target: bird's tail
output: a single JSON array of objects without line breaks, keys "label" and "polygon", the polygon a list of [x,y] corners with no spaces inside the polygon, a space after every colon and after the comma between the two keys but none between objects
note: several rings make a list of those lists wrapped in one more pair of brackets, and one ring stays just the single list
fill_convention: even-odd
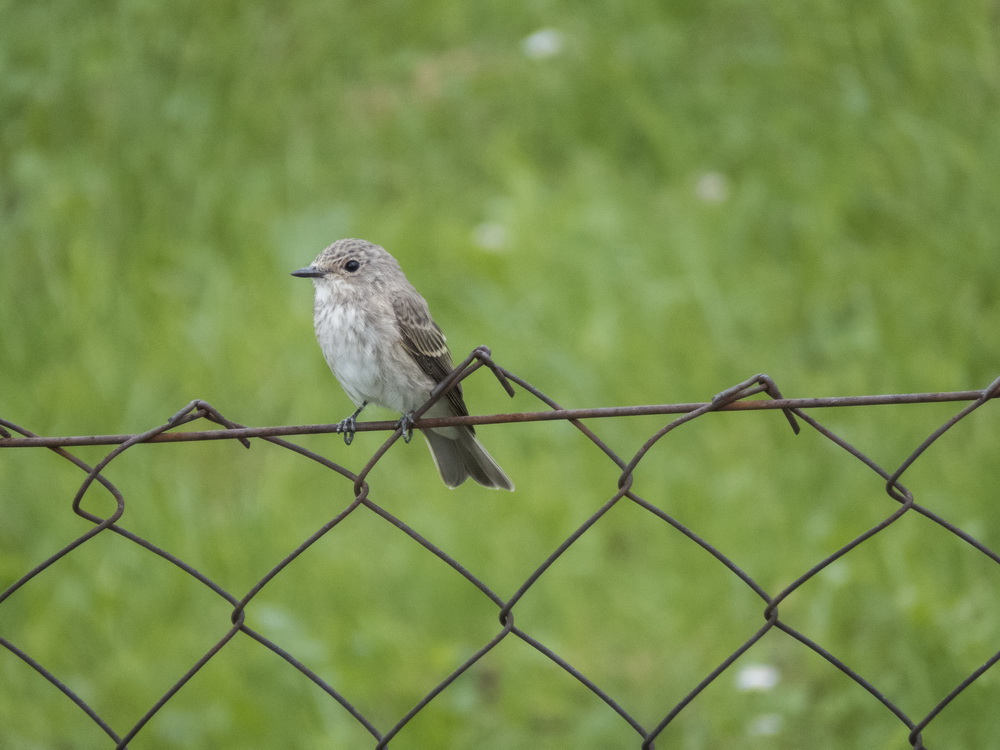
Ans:
[{"label": "bird's tail", "polygon": [[432,430],[422,430],[435,463],[444,482],[448,487],[455,488],[469,478],[486,487],[514,491],[514,485],[497,463],[488,453],[468,427],[448,428],[448,436]]}]

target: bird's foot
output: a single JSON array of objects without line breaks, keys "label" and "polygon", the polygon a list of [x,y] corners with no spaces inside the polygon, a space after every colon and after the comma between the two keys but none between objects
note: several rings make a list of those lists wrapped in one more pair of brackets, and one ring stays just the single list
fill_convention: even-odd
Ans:
[{"label": "bird's foot", "polygon": [[409,413],[403,414],[399,422],[399,428],[404,442],[409,443],[412,438],[414,420],[411,412]]},{"label": "bird's foot", "polygon": [[340,421],[337,431],[343,435],[345,444],[350,445],[354,438],[356,430],[356,419],[354,414]]},{"label": "bird's foot", "polygon": [[346,445],[350,445],[354,438],[356,431],[356,420],[367,404],[365,400],[354,413],[340,422],[338,426],[337,432],[343,434]]}]

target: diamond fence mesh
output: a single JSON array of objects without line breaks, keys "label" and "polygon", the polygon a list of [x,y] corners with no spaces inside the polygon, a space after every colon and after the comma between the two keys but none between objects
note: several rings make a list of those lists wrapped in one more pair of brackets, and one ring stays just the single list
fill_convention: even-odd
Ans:
[{"label": "diamond fence mesh", "polygon": [[[42,437],[0,418],[0,448],[48,448],[86,474],[72,501],[73,512],[91,525],[11,583],[0,581],[0,616],[18,619],[18,592],[31,587],[42,574],[68,555],[74,555],[100,535],[118,535],[144,554],[159,556],[223,603],[229,619],[220,638],[195,661],[176,665],[179,677],[130,725],[116,725],[105,709],[86,698],[88,687],[72,675],[59,674],[33,655],[31,645],[0,631],[0,645],[86,715],[107,737],[106,747],[150,747],[147,726],[199,672],[236,642],[246,638],[280,658],[291,672],[322,690],[334,722],[355,722],[370,738],[370,748],[385,748],[443,693],[454,689],[455,682],[509,638],[527,645],[598,699],[605,712],[633,730],[635,747],[671,746],[666,733],[670,724],[694,704],[702,693],[769,633],[779,631],[811,651],[866,692],[898,721],[902,738],[915,748],[926,748],[925,731],[948,706],[1000,660],[1000,650],[964,674],[930,710],[915,716],[892,697],[893,681],[884,675],[864,675],[843,657],[781,618],[781,605],[831,565],[889,529],[906,514],[919,514],[989,561],[1000,564],[1000,556],[960,527],[918,503],[900,479],[940,436],[1000,393],[1000,379],[977,391],[830,398],[784,399],[770,379],[760,374],[721,393],[708,403],[566,410],[529,383],[495,363],[486,347],[480,347],[461,363],[416,416],[418,426],[567,420],[605,455],[615,481],[594,490],[591,515],[559,543],[511,593],[501,594],[454,556],[374,500],[368,474],[403,435],[395,422],[359,422],[357,431],[387,430],[391,433],[358,474],[286,438],[290,436],[337,432],[336,424],[252,428],[232,422],[207,403],[196,399],[166,421],[140,434]],[[736,582],[759,598],[762,619],[747,629],[745,640],[652,721],[641,719],[613,689],[590,678],[538,630],[518,624],[518,604],[544,577],[557,560],[602,522],[612,508],[621,503],[634,505],[653,523],[667,524],[716,559]],[[281,643],[258,632],[248,607],[293,561],[353,514],[371,514],[387,522],[384,534],[403,534],[449,568],[456,586],[470,584],[498,617],[494,633],[428,681],[428,689],[409,710],[387,724],[360,709],[348,690],[333,677],[312,670],[296,643]],[[845,462],[858,462],[879,477],[891,502],[882,520],[816,561],[780,590],[768,590],[722,549],[637,492],[633,475],[655,444],[671,432],[710,412],[778,408],[796,433],[804,424],[843,451]],[[134,445],[236,439],[249,448],[252,440],[262,440],[298,454],[328,469],[333,482],[350,485],[354,499],[294,547],[248,590],[231,591],[170,550],[164,549],[126,527],[126,510],[132,501],[107,476],[107,468]],[[923,440],[897,468],[882,467],[804,410],[826,407],[932,402],[968,402]],[[454,384],[486,366],[512,396],[518,388],[538,399],[547,410],[419,421],[421,413]],[[622,456],[593,432],[583,420],[661,414],[679,415],[654,433],[633,456]],[[70,447],[114,445],[105,457],[91,466],[72,453]],[[84,502],[99,488],[113,498],[115,510],[109,515],[94,513]],[[220,427],[191,433],[180,428],[204,420]],[[771,398],[744,400],[760,392]],[[298,746],[292,729],[289,746]],[[60,733],[53,728],[53,747]]]}]

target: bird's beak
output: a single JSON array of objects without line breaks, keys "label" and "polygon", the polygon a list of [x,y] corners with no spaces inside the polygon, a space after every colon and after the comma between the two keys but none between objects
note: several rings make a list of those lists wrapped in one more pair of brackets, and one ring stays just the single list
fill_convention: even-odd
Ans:
[{"label": "bird's beak", "polygon": [[291,272],[292,276],[307,278],[317,278],[326,275],[323,271],[318,269],[313,266],[302,268]]}]

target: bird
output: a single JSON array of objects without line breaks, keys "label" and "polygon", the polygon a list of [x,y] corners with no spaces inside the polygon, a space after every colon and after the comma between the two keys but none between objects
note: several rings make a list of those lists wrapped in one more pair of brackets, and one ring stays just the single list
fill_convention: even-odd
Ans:
[{"label": "bird", "polygon": [[[400,423],[405,440],[412,433],[412,413],[428,400],[432,391],[455,367],[444,334],[432,318],[427,303],[408,280],[396,259],[381,246],[359,238],[340,239],[324,249],[309,266],[293,271],[290,275],[314,281],[314,325],[316,337],[326,362],[357,410],[339,424],[348,445],[352,441],[357,417],[365,407],[372,404],[398,411],[402,416]],[[421,429],[441,478],[448,487],[456,488],[469,478],[487,488],[514,490],[514,484],[480,443],[471,424]],[[456,383],[423,414],[428,417],[468,416],[461,385]]]}]

